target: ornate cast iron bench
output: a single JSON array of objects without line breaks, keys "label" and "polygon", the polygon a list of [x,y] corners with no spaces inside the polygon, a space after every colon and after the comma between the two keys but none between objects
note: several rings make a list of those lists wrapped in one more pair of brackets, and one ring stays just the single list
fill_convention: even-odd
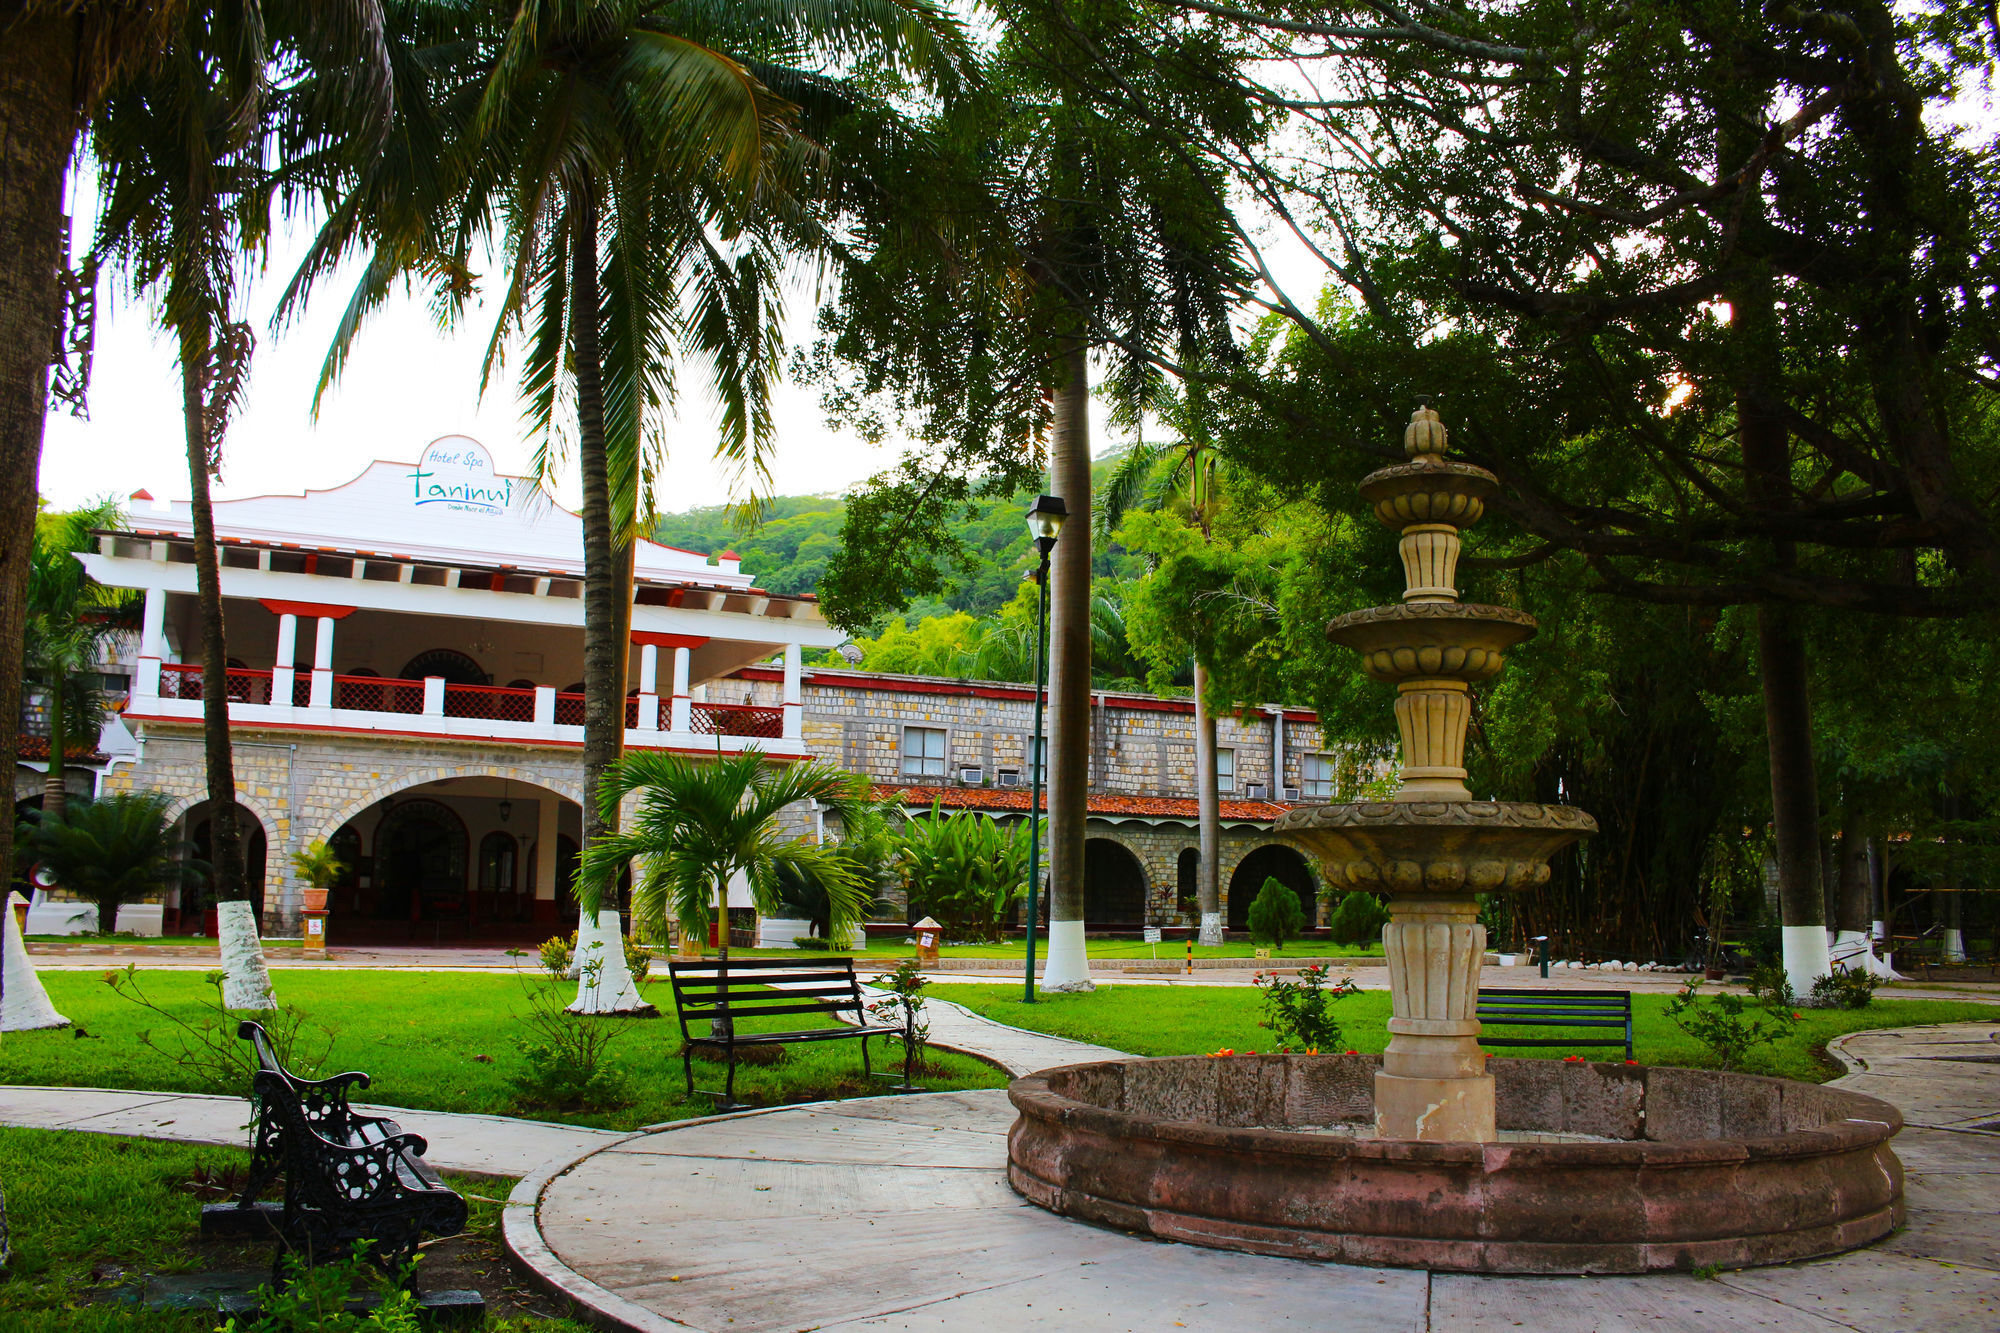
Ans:
[{"label": "ornate cast iron bench", "polygon": [[1619,990],[1566,991],[1512,988],[1479,989],[1476,1016],[1484,1030],[1502,1025],[1556,1028],[1622,1028],[1622,1037],[1519,1038],[1492,1036],[1483,1030],[1478,1040],[1482,1046],[1550,1047],[1622,1047],[1626,1061],[1633,1059],[1633,1030],[1630,992]]},{"label": "ornate cast iron bench", "polygon": [[[369,1075],[353,1071],[318,1080],[302,1079],[282,1067],[260,1023],[243,1021],[237,1035],[255,1045],[259,1067],[253,1078],[254,1128],[250,1169],[242,1192],[233,1203],[206,1205],[200,1218],[203,1238],[275,1237],[282,1242],[273,1270],[281,1278],[284,1253],[299,1253],[308,1264],[347,1257],[357,1240],[372,1241],[371,1258],[387,1269],[410,1257],[424,1233],[449,1237],[465,1230],[468,1206],[423,1159],[427,1141],[387,1118],[359,1114],[348,1105],[350,1089],[369,1087]],[[281,1174],[284,1180],[283,1204],[257,1203],[257,1196]]]},{"label": "ornate cast iron bench", "polygon": [[[904,1037],[904,1075],[901,1090],[911,1089],[911,1061],[915,1047],[905,1026],[870,1025],[852,958],[804,957],[795,959],[673,960],[668,965],[683,1041],[684,1072],[689,1097],[696,1093],[691,1062],[696,1046],[723,1050],[728,1067],[723,1091],[700,1090],[718,1099],[718,1110],[743,1109],[732,1096],[737,1048],[860,1038],[864,1076],[871,1075],[867,1044],[869,1036]],[[821,1013],[838,1021],[847,1015],[852,1025],[770,1032],[741,1033],[736,1024],[744,1018]],[[698,1037],[689,1034],[689,1019],[708,1019],[709,1033]]]}]

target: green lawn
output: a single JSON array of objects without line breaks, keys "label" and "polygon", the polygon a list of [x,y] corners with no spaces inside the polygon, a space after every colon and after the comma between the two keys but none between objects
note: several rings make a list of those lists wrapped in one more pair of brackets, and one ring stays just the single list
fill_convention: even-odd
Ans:
[{"label": "green lawn", "polygon": [[[14,1333],[203,1333],[217,1327],[215,1314],[150,1312],[121,1299],[123,1287],[148,1275],[194,1271],[216,1265],[259,1267],[268,1262],[268,1248],[193,1247],[202,1200],[187,1188],[196,1174],[241,1171],[249,1155],[241,1149],[168,1144],[86,1133],[0,1128],[0,1185],[5,1187],[15,1255],[6,1281],[0,1281],[0,1327]],[[500,1206],[473,1199],[470,1230],[475,1247],[498,1260]],[[521,1319],[488,1323],[490,1333],[584,1333],[573,1322]],[[513,1182],[447,1178],[460,1192],[502,1198]]]},{"label": "green lawn", "polygon": [[[217,942],[213,937],[199,936],[185,936],[159,937],[124,934],[106,936],[93,933],[76,935],[24,935],[26,942],[108,946],[202,946],[217,948]],[[260,942],[267,947],[303,947],[300,939],[266,938]]]},{"label": "green lawn", "polygon": [[[684,1098],[679,1027],[671,1014],[672,992],[664,981],[646,984],[644,994],[664,1011],[658,1020],[591,1020],[622,1025],[624,1032],[611,1047],[612,1059],[630,1073],[634,1104],[614,1111],[564,1113],[517,1105],[507,1077],[526,1068],[517,1044],[528,1007],[521,979],[507,975],[374,970],[284,971],[275,976],[279,998],[333,1029],[336,1038],[324,1072],[357,1069],[372,1075],[365,1100],[389,1105],[463,1112],[514,1114],[619,1129],[712,1113],[708,1098]],[[68,1031],[9,1034],[0,1045],[0,1083],[212,1091],[172,1058],[139,1042],[144,1030],[171,1047],[161,1020],[113,992],[100,973],[48,972],[42,976],[56,1006],[90,1036],[82,1040]],[[738,1068],[737,1098],[755,1105],[879,1093],[882,1084],[863,1080],[857,1040],[790,1046],[779,1065]],[[198,972],[139,970],[148,995],[190,1018],[211,1013],[202,1002],[214,993]],[[937,1089],[1004,1086],[1004,1074],[969,1057],[937,1053],[937,1070],[918,1081]],[[870,1053],[880,1071],[900,1056],[890,1042],[871,1040]],[[696,1062],[697,1086],[721,1087],[721,1066]],[[762,1020],[764,1026],[798,1026],[797,1018]]]},{"label": "green lawn", "polygon": [[[1183,960],[1187,955],[1186,941],[1168,940],[1154,946],[1130,939],[1088,939],[1087,950],[1092,958]],[[1299,958],[1318,957],[1381,957],[1381,944],[1354,946],[1322,941],[1294,941],[1273,953],[1274,957]],[[1025,960],[1025,943],[1017,939],[995,944],[946,945],[940,949],[941,956]],[[903,943],[900,936],[871,940],[866,949],[850,953],[857,958],[888,959],[914,956],[914,946]],[[1194,958],[1254,958],[1259,947],[1249,942],[1233,942],[1212,948],[1194,947]],[[807,951],[793,949],[786,950],[732,949],[732,955],[797,956]],[[1046,940],[1038,936],[1037,957],[1046,955]],[[849,956],[850,951],[841,951],[841,956]]]},{"label": "green lawn", "polygon": [[[939,993],[997,1021],[1149,1056],[1200,1054],[1227,1047],[1239,1052],[1271,1049],[1272,1034],[1259,1026],[1261,994],[1248,988],[1109,985],[1088,994],[1047,994],[1027,1005],[1016,986],[953,985]],[[1774,1047],[1762,1047],[1745,1062],[1749,1071],[1820,1082],[1841,1072],[1824,1052],[1825,1042],[1848,1031],[1959,1021],[1991,1021],[2000,1017],[2000,1007],[1953,1001],[1878,999],[1865,1010],[1805,1010],[1794,1035]],[[1702,1066],[1712,1063],[1705,1049],[1674,1026],[1663,1014],[1669,995],[1634,994],[1635,1057],[1644,1063]],[[1346,1047],[1368,1054],[1386,1047],[1390,997],[1386,991],[1366,991],[1340,1000],[1335,1011],[1345,1027]],[[1532,1055],[1558,1059],[1574,1053],[1595,1060],[1622,1059],[1622,1052],[1603,1048],[1492,1048],[1496,1056]],[[1563,1032],[1507,1027],[1504,1036],[1561,1037]]]}]

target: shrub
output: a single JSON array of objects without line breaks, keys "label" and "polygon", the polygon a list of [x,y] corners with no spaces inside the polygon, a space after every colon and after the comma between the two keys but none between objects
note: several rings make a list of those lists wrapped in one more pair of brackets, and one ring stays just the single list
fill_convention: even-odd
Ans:
[{"label": "shrub", "polygon": [[794,937],[793,943],[795,948],[811,951],[825,952],[837,950],[840,946],[830,939],[813,936]]},{"label": "shrub", "polygon": [[182,858],[192,845],[172,837],[165,813],[171,799],[160,793],[117,793],[92,801],[72,799],[63,818],[46,817],[39,811],[27,812],[34,822],[23,829],[22,857],[47,867],[61,887],[97,905],[99,933],[113,932],[119,907],[185,883],[200,883],[205,865]]},{"label": "shrub", "polygon": [[1248,923],[1252,936],[1257,942],[1280,948],[1289,940],[1303,934],[1305,919],[1298,894],[1274,877],[1267,877],[1248,911]]},{"label": "shrub", "polygon": [[1832,973],[1815,979],[1811,989],[1811,999],[1815,1006],[1843,1008],[1854,1010],[1865,1008],[1871,1003],[1876,990],[1882,983],[1882,978],[1871,973],[1857,970],[1837,970]]},{"label": "shrub", "polygon": [[[557,978],[566,977],[569,973],[578,935],[573,930],[567,937],[553,936],[538,947],[539,966]],[[648,979],[650,962],[655,955],[654,950],[637,942],[630,934],[621,936],[628,970],[636,982]]]},{"label": "shrub", "polygon": [[[258,1068],[254,1047],[236,1035],[243,1015],[228,1009],[223,1001],[224,972],[217,970],[203,974],[213,993],[204,1003],[204,1013],[192,1020],[146,996],[136,965],[128,964],[124,969],[107,971],[103,978],[116,994],[152,1012],[169,1025],[170,1038],[163,1044],[150,1028],[137,1034],[139,1043],[163,1054],[195,1078],[221,1094],[244,1096]],[[256,1013],[282,1066],[306,1078],[317,1073],[330,1052],[335,1034],[331,1028],[310,1021],[306,1013],[289,1004],[275,1010]]]},{"label": "shrub", "polygon": [[[412,1258],[393,1272],[385,1272],[367,1253],[372,1242],[359,1241],[351,1257],[312,1266],[301,1255],[285,1254],[280,1258],[281,1278],[256,1290],[257,1311],[241,1323],[233,1316],[217,1329],[217,1333],[419,1333],[423,1326],[412,1280],[419,1260]],[[372,1309],[354,1309],[352,1303],[360,1295]]]},{"label": "shrub", "polygon": [[1776,961],[1765,961],[1753,965],[1748,985],[1751,994],[1762,1004],[1768,1008],[1789,1010],[1798,1007],[1799,1002],[1782,964]]},{"label": "shrub", "polygon": [[870,1014],[883,1023],[901,1026],[909,1035],[907,1042],[908,1069],[913,1073],[923,1071],[929,1027],[925,1016],[926,1000],[922,992],[929,982],[915,958],[904,958],[892,971],[874,976],[870,984],[888,994],[868,1007]]},{"label": "shrub", "polygon": [[[1701,980],[1691,977],[1663,1012],[1679,1028],[1707,1048],[1723,1071],[1736,1070],[1750,1051],[1788,1036],[1795,1030],[1797,1015],[1787,1008],[1758,1006],[1751,998],[1723,992],[1704,999],[1700,994]],[[1753,1008],[1761,1008],[1761,1012],[1751,1017]]]},{"label": "shrub", "polygon": [[[529,1008],[524,1021],[529,1032],[516,1040],[528,1067],[523,1073],[510,1076],[517,1104],[523,1108],[586,1111],[612,1110],[631,1103],[627,1075],[609,1060],[609,1046],[628,1029],[632,1020],[569,1013],[565,1005],[574,993],[565,975],[574,944],[555,938],[543,943],[539,952],[539,976],[519,971]],[[599,959],[581,965],[592,974],[604,965]],[[508,951],[516,959],[526,956],[520,950]]]},{"label": "shrub", "polygon": [[1332,1005],[1346,995],[1358,993],[1359,989],[1348,976],[1329,987],[1327,967],[1315,964],[1300,968],[1297,981],[1286,980],[1273,973],[1258,973],[1254,979],[1263,993],[1264,1016],[1259,1025],[1272,1031],[1279,1051],[1300,1050],[1312,1052],[1337,1050],[1341,1044],[1342,1026],[1330,1010]]},{"label": "shrub", "polygon": [[1380,941],[1383,926],[1390,920],[1387,908],[1375,894],[1356,889],[1344,895],[1330,919],[1329,925],[1332,938],[1338,943],[1349,945],[1365,945]]},{"label": "shrub", "polygon": [[908,821],[895,862],[905,887],[911,918],[932,917],[944,927],[948,939],[996,939],[1014,901],[1025,894],[1028,869],[1028,823],[1023,821],[1009,830],[987,816],[967,811],[946,817],[935,804],[928,816]]}]

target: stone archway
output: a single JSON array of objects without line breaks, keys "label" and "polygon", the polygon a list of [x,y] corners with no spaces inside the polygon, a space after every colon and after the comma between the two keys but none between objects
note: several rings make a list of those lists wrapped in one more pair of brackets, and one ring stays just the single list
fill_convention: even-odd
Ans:
[{"label": "stone archway", "polygon": [[1225,897],[1228,930],[1247,930],[1249,909],[1267,878],[1275,878],[1298,895],[1307,929],[1318,926],[1318,886],[1307,858],[1295,848],[1282,842],[1267,842],[1250,849],[1237,863],[1230,876]]},{"label": "stone archway", "polygon": [[522,771],[488,763],[414,770],[385,779],[362,796],[351,800],[328,819],[323,820],[307,840],[330,837],[343,826],[386,798],[412,788],[446,780],[482,776],[499,779],[525,787],[540,788],[581,807],[582,803],[582,782],[552,778],[538,771],[524,777]]},{"label": "stone archway", "polygon": [[1086,840],[1084,862],[1084,917],[1087,928],[1096,929],[1112,927],[1136,929],[1145,924],[1148,883],[1143,861],[1131,848],[1118,839],[1094,835]]}]

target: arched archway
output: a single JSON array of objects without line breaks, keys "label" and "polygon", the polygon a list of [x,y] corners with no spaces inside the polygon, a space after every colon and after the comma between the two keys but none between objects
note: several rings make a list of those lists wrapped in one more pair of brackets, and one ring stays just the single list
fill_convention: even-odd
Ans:
[{"label": "arched archway", "polygon": [[1182,914],[1199,914],[1200,850],[1189,846],[1178,854],[1176,865],[1176,910]]},{"label": "arched archway", "polygon": [[399,803],[384,815],[376,830],[374,864],[377,886],[373,914],[380,919],[419,921],[464,920],[468,915],[468,886],[469,836],[464,822],[453,809],[437,801],[420,798]]},{"label": "arched archway", "polygon": [[1317,885],[1303,855],[1293,848],[1280,843],[1268,843],[1253,849],[1239,862],[1229,881],[1227,896],[1227,924],[1229,930],[1247,930],[1249,909],[1267,878],[1275,878],[1298,895],[1307,929],[1318,925]]},{"label": "arched archway", "polygon": [[399,677],[406,680],[421,680],[429,676],[440,676],[448,685],[464,685],[483,686],[491,684],[491,677],[476,660],[459,650],[447,648],[435,648],[421,653],[406,662]]},{"label": "arched archway", "polygon": [[1084,851],[1084,917],[1087,928],[1097,929],[1116,928],[1136,929],[1144,925],[1146,917],[1147,881],[1143,865],[1129,849],[1111,838],[1094,837],[1086,840]]},{"label": "arched archway", "polygon": [[[245,890],[262,928],[266,920],[269,842],[266,824],[255,809],[239,798],[236,804],[243,852]],[[214,859],[214,833],[211,803],[201,802],[186,811],[188,835],[196,859],[212,866]],[[215,886],[212,873],[200,894],[204,911],[215,903]],[[182,888],[179,904],[183,921],[189,921],[193,894]]]}]

